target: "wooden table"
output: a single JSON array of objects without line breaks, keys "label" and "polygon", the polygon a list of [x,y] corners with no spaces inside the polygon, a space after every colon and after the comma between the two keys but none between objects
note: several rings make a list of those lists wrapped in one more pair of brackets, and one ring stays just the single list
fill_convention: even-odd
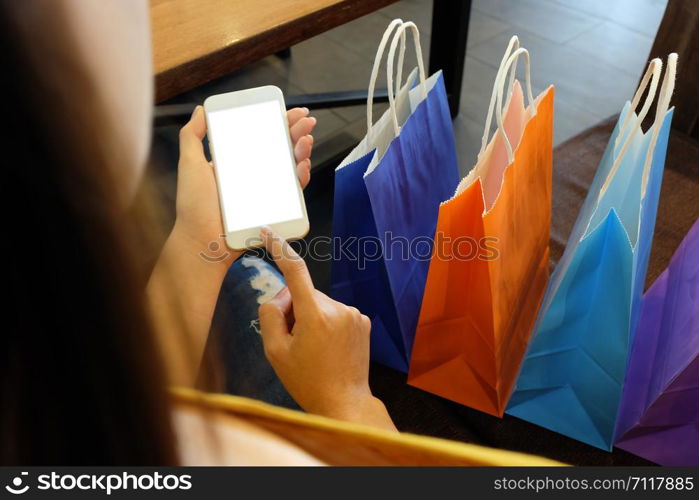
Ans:
[{"label": "wooden table", "polygon": [[151,0],[151,16],[154,65],[156,81],[156,101],[160,102],[270,55],[274,54],[304,40],[381,8],[398,0]]}]

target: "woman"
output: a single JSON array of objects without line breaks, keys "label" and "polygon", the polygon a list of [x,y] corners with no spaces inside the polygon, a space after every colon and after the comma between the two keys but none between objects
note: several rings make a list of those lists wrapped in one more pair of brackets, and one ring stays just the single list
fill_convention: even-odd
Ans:
[{"label": "woman", "polygon": [[[222,281],[238,254],[213,263],[198,256],[222,231],[214,175],[201,147],[207,126],[200,106],[180,133],[176,221],[148,278],[146,265],[150,237],[158,231],[143,203],[143,177],[150,138],[152,79],[147,0],[53,0],[17,2],[5,0],[0,8],[6,125],[2,137],[4,157],[2,191],[5,262],[4,327],[0,336],[0,464],[22,464],[317,463],[311,455],[253,425],[171,405],[166,393],[167,384],[194,385]],[[394,430],[383,404],[371,395],[368,385],[369,320],[356,310],[333,301],[315,289],[303,261],[274,232],[264,231],[264,242],[289,284],[260,309],[260,327],[266,354],[290,394],[306,411]],[[309,183],[313,120],[304,109],[293,109],[288,115],[302,185]]]}]

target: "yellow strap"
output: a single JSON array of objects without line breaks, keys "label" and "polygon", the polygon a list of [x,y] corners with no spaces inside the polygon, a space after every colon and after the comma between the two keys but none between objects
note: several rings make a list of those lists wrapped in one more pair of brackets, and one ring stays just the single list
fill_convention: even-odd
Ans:
[{"label": "yellow strap", "polygon": [[[493,466],[560,466],[565,464],[542,457],[442,439],[405,433],[395,433],[353,423],[345,422],[274,406],[251,399],[223,394],[208,393],[184,388],[172,388],[171,393],[176,402],[224,412],[254,423],[297,445],[327,463],[345,465],[359,461],[368,465],[470,465]],[[314,446],[313,440],[320,446]]]}]

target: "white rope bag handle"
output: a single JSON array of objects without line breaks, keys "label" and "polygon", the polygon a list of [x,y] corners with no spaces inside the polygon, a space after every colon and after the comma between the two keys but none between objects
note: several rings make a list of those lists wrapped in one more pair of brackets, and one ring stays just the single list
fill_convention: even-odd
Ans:
[{"label": "white rope bag handle", "polygon": [[[655,95],[659,79],[663,64],[661,58],[656,58],[651,60],[647,69],[635,93],[630,105],[630,109],[635,112],[638,107],[640,99],[648,85],[649,79],[653,78],[650,89],[640,113],[644,118],[649,110]],[[619,133],[616,138],[614,148],[617,149],[628,125],[630,123],[631,113],[628,113],[622,123]]]},{"label": "white rope bag handle", "polygon": [[508,156],[508,162],[512,163],[514,159],[514,153],[510,141],[505,132],[502,114],[502,105],[505,76],[511,65],[515,64],[515,68],[520,55],[524,55],[525,65],[525,72],[526,84],[528,107],[530,107],[532,112],[533,117],[536,113],[535,103],[532,92],[530,70],[530,58],[528,50],[524,48],[519,48],[510,55],[503,68],[503,72],[498,76],[499,80],[498,85],[497,99],[495,111],[496,111],[496,118],[498,126],[498,131],[503,137]]},{"label": "white rope bag handle", "polygon": [[[421,91],[423,99],[427,97],[426,84],[425,82],[426,78],[418,27],[412,22],[405,22],[399,27],[394,35],[389,51],[387,68],[388,96],[391,109],[393,110],[392,117],[394,127],[395,135],[398,136],[400,132],[400,128],[395,111],[395,98],[392,91],[393,81],[392,73],[396,48],[399,35],[402,36],[406,29],[410,29],[413,35],[417,61],[419,70],[420,83]],[[402,60],[399,60],[399,64],[402,64]]]},{"label": "white rope bag handle", "polygon": [[[615,142],[615,152],[621,136],[622,137],[629,125],[633,127],[630,133],[628,133],[622,147],[615,160],[600,190],[599,199],[603,197],[607,191],[623,160],[630,146],[635,135],[638,131],[644,118],[645,118],[655,97],[663,63],[661,59],[655,58],[650,62],[632,101],[630,110],[620,128],[619,133]],[[650,87],[645,101],[641,110],[631,125],[630,118],[637,107],[641,96],[648,85],[650,79]]]},{"label": "white rope bag handle", "polygon": [[[385,31],[376,52],[369,83],[367,98],[367,135],[373,127],[373,102],[376,82],[378,75],[380,63],[383,57],[388,40],[391,35],[396,28],[404,23],[399,17],[391,21]],[[399,90],[402,78],[402,70],[405,51],[405,41],[406,37],[404,32],[401,33],[401,45],[398,64],[398,72],[396,78],[396,94]],[[395,109],[393,111],[395,115]]]},{"label": "white rope bag handle", "polygon": [[659,135],[659,133],[670,105],[670,101],[674,91],[678,56],[677,52],[669,54],[665,73],[659,95],[654,122],[652,126],[653,131],[646,156],[643,173],[641,188],[642,197],[645,196],[655,148]]},{"label": "white rope bag handle", "polygon": [[[480,150],[477,157],[480,158],[484,152],[489,141],[490,131],[496,99],[499,77],[506,62],[512,51],[520,48],[520,44],[517,35],[513,35],[509,41],[508,45],[500,63],[495,80],[494,80],[484,131],[482,137]],[[516,69],[514,65],[511,70],[507,87],[508,89],[508,96],[511,91]]]}]

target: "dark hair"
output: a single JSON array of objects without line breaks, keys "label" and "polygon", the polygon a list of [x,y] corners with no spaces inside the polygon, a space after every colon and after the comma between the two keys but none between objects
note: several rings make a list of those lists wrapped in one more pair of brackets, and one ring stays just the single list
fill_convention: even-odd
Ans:
[{"label": "dark hair", "polygon": [[109,161],[100,136],[109,132],[93,120],[96,112],[88,79],[76,73],[70,98],[54,86],[50,64],[41,67],[28,53],[33,40],[24,37],[13,14],[14,1],[0,3],[0,54],[4,76],[0,80],[4,127],[0,134],[2,162],[0,189],[3,257],[1,263],[3,292],[0,337],[0,465],[98,464],[169,464],[177,462],[162,365],[144,306],[142,273],[137,264],[133,222],[118,206]]}]

